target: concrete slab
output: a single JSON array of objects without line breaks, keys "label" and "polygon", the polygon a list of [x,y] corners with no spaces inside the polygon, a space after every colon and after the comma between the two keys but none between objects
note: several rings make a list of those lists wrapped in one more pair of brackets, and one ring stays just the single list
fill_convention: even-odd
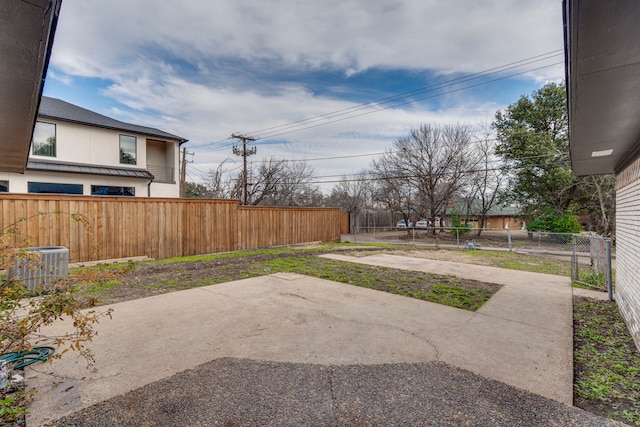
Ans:
[{"label": "concrete slab", "polygon": [[[568,404],[572,403],[571,326],[561,326],[564,315],[551,316],[542,326],[538,320],[517,318],[517,306],[528,305],[527,312],[532,314],[547,304],[556,304],[554,310],[566,311],[567,306],[557,289],[565,285],[541,283],[537,294],[533,286],[524,297],[513,290],[508,285],[492,298],[510,306],[501,312],[497,302],[476,313],[362,288],[294,274],[275,274],[267,276],[178,292],[115,304],[112,320],[103,320],[97,327],[98,335],[92,344],[98,370],[96,374],[86,371],[81,361],[67,355],[52,365],[39,365],[27,370],[27,382],[38,389],[28,421],[30,425],[39,425],[210,361],[225,357],[280,362],[307,363],[336,366],[360,364],[412,363],[443,361],[479,374]],[[352,261],[390,262],[412,269],[425,265],[425,260],[412,260],[348,257]],[[59,334],[70,327],[67,321],[53,324],[48,333]],[[513,277],[513,271],[498,276]],[[570,302],[572,288],[566,288]],[[544,279],[537,276],[526,279]]]},{"label": "concrete slab", "polygon": [[[573,294],[574,296],[591,298],[601,300],[609,300],[608,292],[578,288],[573,288]],[[615,293],[614,298],[615,300]]]},{"label": "concrete slab", "polygon": [[460,330],[452,330],[444,342],[435,341],[440,351],[441,360],[490,378],[569,404],[573,401],[573,329],[571,280],[566,277],[459,263],[385,254],[362,257],[328,254],[321,257],[342,261],[453,276],[499,284],[503,286]]}]

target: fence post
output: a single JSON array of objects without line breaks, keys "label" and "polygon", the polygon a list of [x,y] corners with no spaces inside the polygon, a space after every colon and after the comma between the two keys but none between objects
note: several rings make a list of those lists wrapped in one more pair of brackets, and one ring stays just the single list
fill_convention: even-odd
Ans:
[{"label": "fence post", "polygon": [[607,287],[608,293],[608,297],[609,301],[613,301],[613,293],[612,272],[612,268],[611,239],[607,238],[605,241],[605,282]]},{"label": "fence post", "polygon": [[577,248],[576,236],[574,234],[573,237],[573,246],[571,264],[571,278],[574,282],[578,280],[579,279],[578,274]]},{"label": "fence post", "polygon": [[456,233],[457,245],[458,249],[460,247],[459,238],[459,230],[460,229],[456,228]]},{"label": "fence post", "polygon": [[511,231],[512,230],[508,229],[508,244],[509,252],[512,252],[512,246]]}]

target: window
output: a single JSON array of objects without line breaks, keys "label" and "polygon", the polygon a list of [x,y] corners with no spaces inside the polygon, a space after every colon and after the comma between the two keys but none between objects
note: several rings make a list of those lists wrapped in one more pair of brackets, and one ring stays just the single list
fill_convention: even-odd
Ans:
[{"label": "window", "polygon": [[9,182],[7,181],[0,181],[0,192],[8,192],[9,190]]},{"label": "window", "polygon": [[129,164],[136,165],[136,137],[125,135],[120,135],[120,164]]},{"label": "window", "polygon": [[97,185],[91,185],[91,194],[94,195],[124,196],[131,196],[131,197],[135,196],[135,188],[133,187],[106,186]]},{"label": "window", "polygon": [[66,194],[83,194],[83,184],[71,184],[49,183],[32,182],[28,182],[28,193],[43,193]]},{"label": "window", "polygon": [[32,146],[32,154],[40,156],[56,157],[56,124],[41,122],[37,121],[34,128]]}]

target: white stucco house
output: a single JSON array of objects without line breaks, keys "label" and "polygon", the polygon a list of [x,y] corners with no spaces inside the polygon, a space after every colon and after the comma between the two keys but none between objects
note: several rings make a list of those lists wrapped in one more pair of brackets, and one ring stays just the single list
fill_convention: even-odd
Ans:
[{"label": "white stucco house", "polygon": [[153,128],[122,122],[58,99],[43,96],[38,110],[28,159],[24,173],[0,172],[0,192],[21,193],[45,193],[147,197],[180,197],[179,174],[179,148],[187,139]]}]

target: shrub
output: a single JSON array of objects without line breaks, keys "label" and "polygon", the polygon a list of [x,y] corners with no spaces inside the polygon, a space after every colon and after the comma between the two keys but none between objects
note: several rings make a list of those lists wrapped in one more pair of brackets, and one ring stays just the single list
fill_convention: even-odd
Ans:
[{"label": "shrub", "polygon": [[453,229],[451,229],[448,233],[454,237],[461,237],[467,235],[470,231],[470,224],[462,224],[459,216],[456,210],[453,210],[451,216],[452,214],[452,225]]},{"label": "shrub", "polygon": [[[18,353],[31,350],[36,346],[45,344],[56,347],[56,353],[49,357],[49,361],[60,357],[70,350],[75,351],[86,360],[87,367],[95,370],[93,354],[87,345],[96,334],[94,326],[102,317],[111,316],[111,309],[100,311],[93,310],[91,302],[77,298],[75,283],[82,282],[83,278],[77,276],[59,279],[38,292],[29,291],[27,286],[19,278],[6,273],[18,263],[28,261],[31,268],[43,269],[38,254],[26,248],[30,240],[21,238],[17,225],[32,218],[22,218],[10,226],[0,230],[0,353]],[[26,404],[25,393],[19,390],[12,395],[5,395],[8,390],[1,390],[2,396],[4,400],[0,401],[0,420],[5,421],[23,413]],[[57,320],[64,320],[71,323],[73,331],[57,336],[47,335],[45,327]],[[72,220],[86,226],[86,218],[73,214]],[[55,211],[55,213],[40,213],[36,216],[63,214]],[[110,275],[103,280],[114,280]]]},{"label": "shrub", "polygon": [[584,230],[578,221],[578,217],[567,212],[568,213],[559,214],[549,208],[548,210],[541,215],[537,217],[532,221],[531,221],[527,227],[527,231],[543,231],[557,233],[578,233]]}]

